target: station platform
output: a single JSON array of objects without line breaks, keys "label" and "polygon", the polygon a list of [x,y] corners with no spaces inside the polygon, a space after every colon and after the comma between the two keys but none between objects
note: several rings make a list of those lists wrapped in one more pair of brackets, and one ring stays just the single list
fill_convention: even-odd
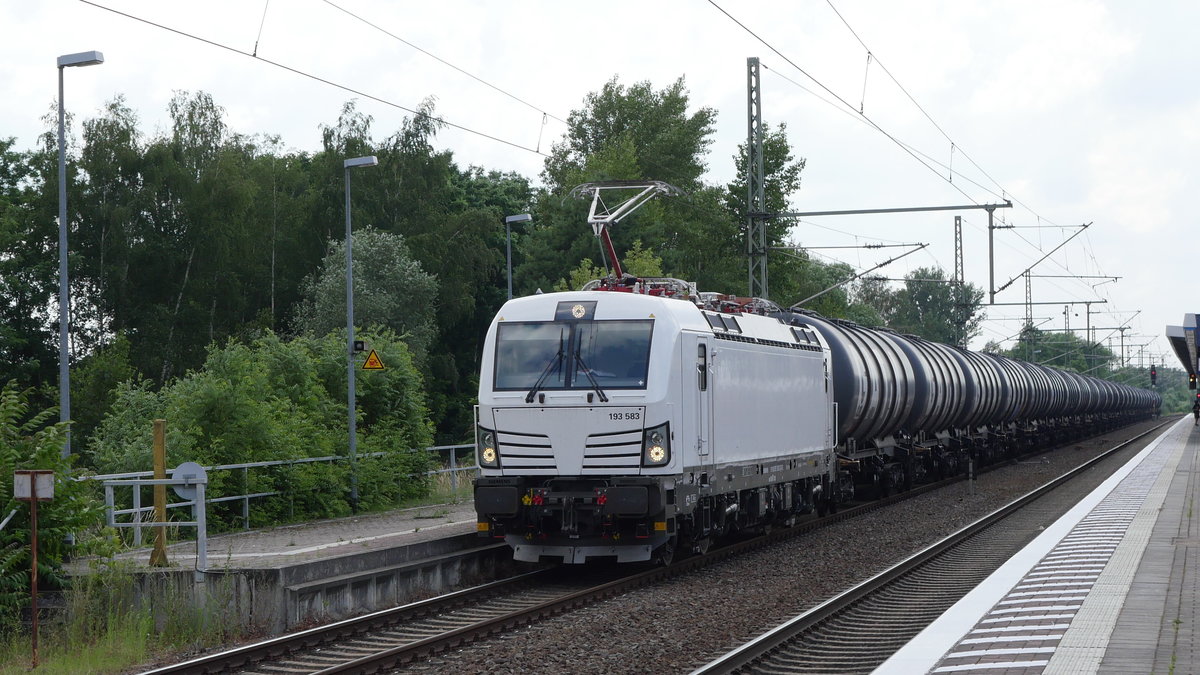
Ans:
[{"label": "station platform", "polygon": [[1200,673],[1200,495],[1198,491],[1200,432],[1188,415],[1159,434],[1153,442],[876,670],[875,674],[952,673],[1023,675],[1058,673],[1148,674]]},{"label": "station platform", "polygon": [[[472,502],[402,509],[209,536],[207,543],[207,565],[209,569],[251,569],[301,563],[403,546],[476,532],[476,514]],[[170,567],[193,568],[197,560],[197,545],[194,540],[167,545],[167,556]],[[148,567],[152,546],[144,546],[120,553],[115,557],[141,567]],[[153,543],[154,527],[145,527],[142,531],[143,541]]]},{"label": "station platform", "polygon": [[[208,538],[206,564],[200,566],[196,541],[178,543],[167,546],[167,567],[150,567],[151,547],[146,546],[103,559],[77,559],[68,566],[68,575],[88,575],[105,566],[115,566],[137,577],[137,598],[155,607],[186,601],[198,606],[216,602],[231,609],[230,619],[272,635],[317,621],[332,620],[403,604],[516,572],[509,546],[477,536],[474,506],[470,502],[397,510],[220,535]],[[153,542],[154,528],[145,528],[144,539]]]}]

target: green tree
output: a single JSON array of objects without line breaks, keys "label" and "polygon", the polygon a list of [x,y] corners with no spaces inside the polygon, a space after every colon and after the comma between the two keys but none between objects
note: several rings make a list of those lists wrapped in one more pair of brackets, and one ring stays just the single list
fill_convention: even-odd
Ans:
[{"label": "green tree", "polygon": [[52,383],[57,371],[56,341],[50,314],[53,310],[52,300],[56,291],[57,252],[56,235],[44,226],[44,211],[39,211],[37,199],[39,177],[32,153],[13,151],[14,139],[0,139],[0,381],[15,380],[26,386]]},{"label": "green tree", "polygon": [[142,379],[140,375],[133,366],[130,352],[131,342],[122,334],[109,343],[94,349],[75,365],[71,375],[73,452],[80,452],[82,456],[79,461],[91,465],[91,458],[88,449],[88,439],[117,398],[118,386],[122,383]]},{"label": "green tree", "polygon": [[1098,343],[1091,343],[1073,333],[1043,331],[1031,326],[1025,326],[1020,333],[1017,343],[1004,353],[1010,357],[1076,371],[1098,377],[1109,377],[1110,370],[1116,359],[1112,352]]},{"label": "green tree", "polygon": [[555,145],[541,175],[546,186],[535,198],[534,222],[520,242],[522,261],[514,277],[521,295],[537,288],[550,288],[580,261],[587,259],[597,266],[604,264],[595,236],[586,223],[588,202],[567,198],[570,189],[582,183],[609,180],[661,180],[680,188],[690,196],[661,198],[650,201],[609,231],[619,256],[637,240],[641,240],[645,249],[662,259],[663,272],[703,283],[694,272],[717,270],[721,265],[704,266],[707,257],[695,248],[713,236],[707,223],[728,220],[716,191],[702,183],[716,113],[708,107],[689,112],[689,99],[683,77],[662,90],[655,90],[648,81],[625,87],[614,78],[586,98],[583,107],[569,115],[567,139]]},{"label": "green tree", "polygon": [[919,268],[906,275],[904,285],[891,296],[894,309],[889,318],[888,326],[902,333],[912,333],[936,342],[959,345],[965,345],[979,333],[982,317],[982,289],[970,283],[960,286],[950,282],[944,270],[937,268]]},{"label": "green tree", "polygon": [[[790,198],[801,188],[801,174],[805,165],[805,159],[795,157],[788,140],[786,123],[781,123],[777,129],[763,123],[763,134],[764,206],[767,213],[783,213],[791,210]],[[827,278],[822,263],[806,255],[788,255],[784,251],[771,250],[768,256],[768,290],[773,299],[785,304],[799,300],[821,289],[813,290],[805,277],[812,276]],[[741,144],[734,158],[737,179],[725,187],[725,205],[738,226],[736,240],[740,247],[743,269],[748,265],[745,261],[748,211],[746,177],[748,156],[746,144]],[[766,221],[766,244],[770,249],[791,246],[789,231],[795,221],[785,218],[773,218]]]},{"label": "green tree", "polygon": [[[635,240],[622,261],[622,269],[637,277],[663,277],[662,260],[650,251],[643,249],[640,240]],[[568,278],[560,280],[554,287],[554,291],[580,290],[586,283],[603,277],[603,270],[599,269],[589,259],[584,259],[575,269],[571,270]]]},{"label": "green tree", "polygon": [[81,255],[77,277],[84,299],[78,311],[93,333],[80,333],[80,355],[122,333],[130,337],[136,367],[160,381],[201,363],[207,343],[240,332],[268,303],[267,265],[273,249],[269,221],[262,217],[259,203],[271,203],[258,179],[259,148],[253,141],[228,130],[223,109],[206,93],[177,92],[169,105],[171,129],[145,143],[137,131],[137,119],[120,98],[109,104],[100,118],[85,123],[85,146],[80,162],[87,178],[81,189],[78,242]]},{"label": "green tree", "polygon": [[[556,144],[546,162],[542,176],[551,192],[558,193],[582,182],[611,179],[649,179],[665,181],[688,191],[701,187],[700,179],[706,167],[705,158],[717,112],[709,107],[688,114],[689,97],[682,77],[664,89],[657,92],[647,80],[625,88],[614,76],[597,92],[588,94],[583,109],[572,111],[568,118],[568,132],[564,141]],[[617,169],[621,174],[604,175],[607,169]]]},{"label": "green tree", "polygon": [[[376,325],[387,327],[400,333],[420,360],[424,358],[436,333],[435,313],[438,291],[437,279],[423,270],[421,264],[413,259],[402,236],[379,231],[368,227],[355,232],[352,252],[354,260],[353,275],[355,322],[357,326]],[[303,298],[298,306],[295,325],[308,335],[321,336],[346,326],[346,256],[345,241],[332,243],[319,271],[304,280],[302,291]]]}]

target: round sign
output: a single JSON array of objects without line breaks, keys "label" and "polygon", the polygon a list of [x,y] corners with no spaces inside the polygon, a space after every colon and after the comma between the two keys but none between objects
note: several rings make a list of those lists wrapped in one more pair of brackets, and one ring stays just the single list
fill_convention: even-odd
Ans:
[{"label": "round sign", "polygon": [[173,479],[188,479],[192,484],[182,485],[174,485],[172,486],[176,494],[182,498],[188,500],[195,500],[197,491],[195,485],[196,483],[207,482],[206,469],[197,463],[188,461],[181,464],[170,472]]}]

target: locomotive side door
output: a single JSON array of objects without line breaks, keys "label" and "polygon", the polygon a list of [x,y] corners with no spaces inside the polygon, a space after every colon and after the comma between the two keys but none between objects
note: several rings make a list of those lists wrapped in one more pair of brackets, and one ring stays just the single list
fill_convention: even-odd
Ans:
[{"label": "locomotive side door", "polygon": [[[712,400],[713,374],[710,338],[698,336],[694,347],[691,351],[691,357],[694,361],[694,371],[695,375],[692,385],[694,387],[696,404],[695,415],[696,448],[700,469],[709,479],[715,459],[715,451],[712,424]],[[708,483],[708,479],[701,482]]]}]

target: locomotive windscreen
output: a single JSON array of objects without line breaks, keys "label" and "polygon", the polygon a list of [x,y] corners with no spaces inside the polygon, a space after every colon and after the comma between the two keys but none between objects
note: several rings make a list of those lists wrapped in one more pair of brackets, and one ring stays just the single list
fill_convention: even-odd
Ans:
[{"label": "locomotive windscreen", "polygon": [[539,390],[568,389],[593,389],[588,373],[600,388],[644,389],[646,385],[653,320],[609,320],[604,321],[536,322],[501,322],[497,328],[494,379],[494,390],[530,390],[542,378]]}]

